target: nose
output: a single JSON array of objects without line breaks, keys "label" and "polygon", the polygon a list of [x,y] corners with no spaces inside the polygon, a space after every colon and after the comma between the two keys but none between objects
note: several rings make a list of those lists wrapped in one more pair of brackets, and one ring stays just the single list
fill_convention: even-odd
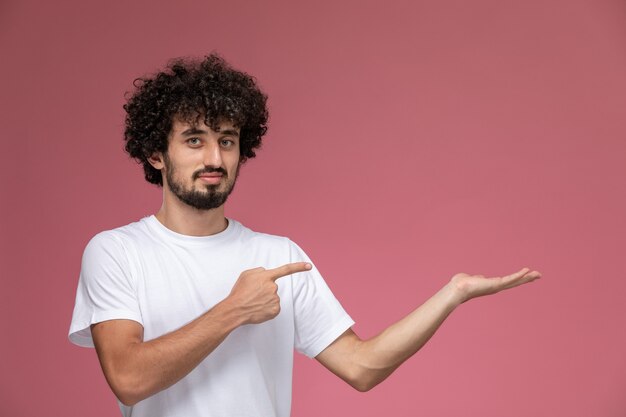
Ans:
[{"label": "nose", "polygon": [[217,168],[222,167],[221,149],[218,143],[211,141],[205,148],[203,156],[203,162],[205,166],[210,167]]}]

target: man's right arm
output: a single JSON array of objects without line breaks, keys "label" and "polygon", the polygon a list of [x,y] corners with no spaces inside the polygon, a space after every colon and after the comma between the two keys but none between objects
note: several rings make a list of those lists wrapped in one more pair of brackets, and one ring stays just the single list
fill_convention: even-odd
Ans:
[{"label": "man's right arm", "polygon": [[245,271],[241,274],[228,297],[223,300],[198,318],[177,330],[149,341],[143,342],[143,327],[137,322],[130,320],[110,320],[91,325],[92,336],[101,365],[107,381],[118,399],[124,404],[130,406],[172,385],[189,373],[221,343],[233,330],[242,325],[261,323],[275,317],[280,311],[280,301],[277,294],[276,280],[281,277],[311,269],[311,264],[299,262],[268,270],[257,268]]}]

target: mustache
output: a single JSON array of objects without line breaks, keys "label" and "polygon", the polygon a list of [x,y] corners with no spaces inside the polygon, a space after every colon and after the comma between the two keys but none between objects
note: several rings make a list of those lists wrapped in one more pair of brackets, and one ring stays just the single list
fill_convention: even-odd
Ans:
[{"label": "mustache", "polygon": [[225,178],[228,176],[226,170],[220,167],[215,168],[213,167],[205,167],[204,169],[200,170],[197,171],[193,173],[193,178],[194,180],[198,178],[199,178],[199,176],[203,174],[216,173],[221,173]]}]

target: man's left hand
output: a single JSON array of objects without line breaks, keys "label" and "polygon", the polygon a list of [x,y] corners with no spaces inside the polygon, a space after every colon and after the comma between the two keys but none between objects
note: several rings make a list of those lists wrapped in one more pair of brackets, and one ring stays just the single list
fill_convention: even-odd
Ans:
[{"label": "man's left hand", "polygon": [[533,281],[541,277],[541,274],[537,271],[532,271],[528,268],[524,268],[519,271],[509,275],[500,277],[493,277],[487,278],[483,275],[472,275],[464,273],[459,273],[453,276],[450,282],[458,296],[459,303],[462,303],[470,299],[499,292],[508,289]]}]

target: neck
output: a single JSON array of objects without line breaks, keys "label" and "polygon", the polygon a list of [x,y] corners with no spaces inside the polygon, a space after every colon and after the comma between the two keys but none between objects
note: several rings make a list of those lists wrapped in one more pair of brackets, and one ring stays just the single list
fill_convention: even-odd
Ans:
[{"label": "neck", "polygon": [[200,210],[192,207],[182,202],[176,197],[168,193],[164,193],[163,204],[155,216],[165,227],[177,233],[190,236],[207,236],[216,234],[225,230],[228,224],[224,214],[224,206],[209,210]]}]

